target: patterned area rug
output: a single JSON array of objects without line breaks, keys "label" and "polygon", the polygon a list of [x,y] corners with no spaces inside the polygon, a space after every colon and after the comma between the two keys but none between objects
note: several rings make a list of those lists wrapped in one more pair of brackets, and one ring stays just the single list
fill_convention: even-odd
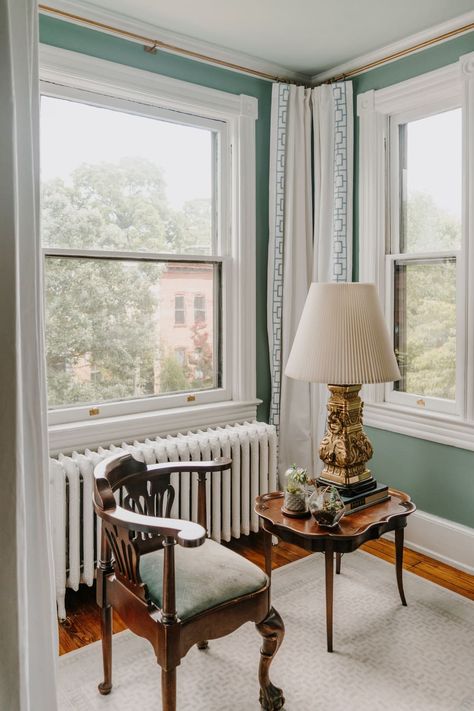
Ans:
[{"label": "patterned area rug", "polygon": [[[273,602],[285,621],[286,637],[272,667],[272,681],[285,690],[286,711],[380,711],[474,711],[473,645],[474,641],[474,603],[407,572],[403,575],[408,607],[403,609],[399,600],[393,566],[362,551],[343,556],[341,575],[335,577],[334,654],[326,653],[324,582],[324,558],[317,554],[276,570],[273,580]],[[160,675],[150,644],[126,631],[113,637],[114,688],[109,696],[101,698],[95,686],[101,677],[101,650],[98,642],[59,658],[60,711],[160,711]],[[191,650],[178,669],[178,711],[250,711],[259,709],[257,674],[260,638],[253,625],[247,624],[232,635],[212,642],[208,651]]]}]

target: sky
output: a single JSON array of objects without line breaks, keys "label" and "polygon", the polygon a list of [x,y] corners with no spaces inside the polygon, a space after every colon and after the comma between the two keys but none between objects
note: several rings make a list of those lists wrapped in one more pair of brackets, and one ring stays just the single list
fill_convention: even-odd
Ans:
[{"label": "sky", "polygon": [[67,100],[43,96],[41,106],[41,176],[43,181],[58,177],[68,181],[70,174],[75,168],[84,163],[116,162],[122,157],[136,157],[147,158],[161,167],[166,181],[168,201],[175,208],[180,209],[185,201],[196,198],[210,198],[212,193],[212,176],[211,131],[155,119],[97,107]]},{"label": "sky", "polygon": [[[196,128],[51,97],[43,97],[41,113],[41,168],[43,181],[59,176],[67,181],[72,171],[82,163],[116,162],[121,157],[137,156],[149,159],[161,167],[166,181],[168,201],[179,210],[185,201],[195,198],[210,198],[212,193],[211,133],[208,129]],[[409,194],[418,191],[429,193],[440,208],[461,219],[462,171],[462,143],[461,108],[410,122],[408,128],[408,159],[407,186]]]},{"label": "sky", "polygon": [[462,171],[462,109],[456,109],[408,123],[407,187],[409,194],[415,191],[429,193],[438,206],[461,221]]}]

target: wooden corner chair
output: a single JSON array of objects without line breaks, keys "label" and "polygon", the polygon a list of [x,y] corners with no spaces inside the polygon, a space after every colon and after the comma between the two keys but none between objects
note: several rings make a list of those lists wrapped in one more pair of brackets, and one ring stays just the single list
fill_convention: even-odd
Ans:
[{"label": "wooden corner chair", "polygon": [[[223,458],[207,462],[183,462],[149,465],[137,461],[128,453],[106,459],[95,468],[94,507],[102,521],[101,554],[97,572],[97,601],[101,609],[101,622],[104,680],[99,686],[100,694],[109,694],[112,688],[112,611],[113,607],[132,632],[150,640],[162,671],[162,711],[176,711],[176,668],[192,646],[207,648],[207,640],[227,635],[248,621],[253,621],[263,639],[259,663],[260,705],[267,711],[278,711],[284,704],[283,692],[271,683],[269,676],[270,665],[283,639],[284,625],[278,613],[270,605],[270,580],[256,565],[206,537],[206,474],[228,470],[232,460]],[[170,518],[175,492],[170,482],[171,473],[198,472],[198,523]]]}]

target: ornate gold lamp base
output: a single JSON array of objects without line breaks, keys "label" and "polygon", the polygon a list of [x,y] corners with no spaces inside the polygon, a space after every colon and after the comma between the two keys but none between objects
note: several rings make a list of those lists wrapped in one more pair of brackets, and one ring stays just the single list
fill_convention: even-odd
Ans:
[{"label": "ornate gold lamp base", "polygon": [[361,385],[327,385],[331,393],[327,406],[328,411],[327,430],[320,444],[319,455],[325,466],[318,481],[322,484],[333,484],[344,493],[350,495],[368,491],[377,485],[366,465],[371,458],[373,453],[372,446],[363,429],[362,424],[363,403],[359,395]]}]

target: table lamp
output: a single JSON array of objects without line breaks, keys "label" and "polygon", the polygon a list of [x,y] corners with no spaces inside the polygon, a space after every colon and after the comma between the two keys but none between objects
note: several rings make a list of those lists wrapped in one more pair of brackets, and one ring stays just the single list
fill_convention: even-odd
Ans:
[{"label": "table lamp", "polygon": [[366,465],[373,453],[372,446],[362,427],[363,404],[359,394],[362,384],[390,382],[401,378],[375,285],[367,283],[333,283],[312,283],[305,304],[285,370],[287,376],[304,381],[327,384],[331,394],[328,403],[327,429],[320,445],[319,454],[325,466],[317,482],[322,485],[335,485],[343,496],[367,495],[377,484]]}]

